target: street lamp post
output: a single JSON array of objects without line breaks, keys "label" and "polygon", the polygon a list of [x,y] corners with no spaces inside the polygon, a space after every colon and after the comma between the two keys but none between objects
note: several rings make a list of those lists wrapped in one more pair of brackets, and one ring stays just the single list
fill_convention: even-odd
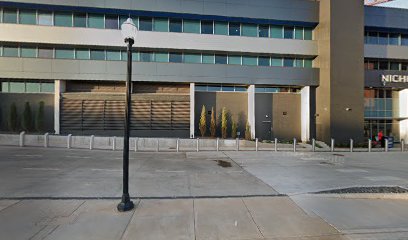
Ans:
[{"label": "street lamp post", "polygon": [[134,207],[134,203],[130,200],[129,191],[129,146],[130,124],[131,102],[131,86],[132,64],[132,46],[134,43],[138,30],[130,17],[122,24],[121,29],[122,35],[127,46],[127,72],[126,89],[125,110],[124,133],[123,158],[123,192],[121,201],[117,207],[118,211],[122,212],[131,211]]}]

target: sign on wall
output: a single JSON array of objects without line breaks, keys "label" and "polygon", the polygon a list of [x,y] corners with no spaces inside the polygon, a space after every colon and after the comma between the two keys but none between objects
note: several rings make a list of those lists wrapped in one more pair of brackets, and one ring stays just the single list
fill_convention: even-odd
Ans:
[{"label": "sign on wall", "polygon": [[382,82],[385,87],[388,83],[408,83],[408,75],[381,75]]}]

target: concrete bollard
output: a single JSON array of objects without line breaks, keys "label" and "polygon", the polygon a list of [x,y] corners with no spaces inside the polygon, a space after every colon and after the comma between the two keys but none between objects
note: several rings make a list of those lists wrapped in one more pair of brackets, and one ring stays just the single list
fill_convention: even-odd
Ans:
[{"label": "concrete bollard", "polygon": [[401,140],[401,152],[405,152],[405,141],[403,140]]},{"label": "concrete bollard", "polygon": [[236,151],[239,151],[239,138],[236,138]]},{"label": "concrete bollard", "polygon": [[70,149],[71,147],[72,138],[72,134],[68,134],[67,139],[67,148]]},{"label": "concrete bollard", "polygon": [[90,138],[90,142],[89,149],[92,150],[94,146],[94,135],[91,135]]},{"label": "concrete bollard", "polygon": [[370,138],[368,141],[368,152],[372,152],[372,141]]},{"label": "concrete bollard", "polygon": [[334,144],[335,146],[335,141],[332,137],[331,142],[331,152],[334,152],[335,147]]},{"label": "concrete bollard", "polygon": [[196,152],[199,152],[199,138],[197,138],[196,143]]},{"label": "concrete bollard", "polygon": [[116,149],[116,136],[114,136],[112,140],[112,150],[115,151]]},{"label": "concrete bollard", "polygon": [[315,152],[316,152],[316,141],[313,137],[312,142],[312,151]]},{"label": "concrete bollard", "polygon": [[44,136],[44,148],[48,148],[49,144],[49,133],[45,133]]},{"label": "concrete bollard", "polygon": [[350,152],[353,152],[354,150],[354,145],[353,147],[354,142],[353,139],[350,139]]},{"label": "concrete bollard", "polygon": [[134,151],[137,152],[138,150],[138,138],[135,138],[134,145]]},{"label": "concrete bollard", "polygon": [[161,151],[160,150],[159,146],[161,146],[159,144],[160,142],[158,138],[157,141],[156,148],[157,146],[156,151],[157,152]]},{"label": "concrete bollard", "polygon": [[176,143],[176,152],[179,152],[179,138],[177,138]]},{"label": "concrete bollard", "polygon": [[19,138],[19,145],[20,147],[24,147],[25,141],[25,132],[24,131],[20,133]]},{"label": "concrete bollard", "polygon": [[388,147],[389,140],[387,139],[385,139],[385,149],[384,147],[385,152],[388,152],[389,150],[389,145]]},{"label": "concrete bollard", "polygon": [[293,140],[293,152],[296,152],[297,148],[296,150],[297,139],[295,137]]},{"label": "concrete bollard", "polygon": [[259,145],[258,147],[258,145],[259,141],[257,137],[255,140],[255,145],[256,143],[255,148],[256,152],[258,152]]},{"label": "concrete bollard", "polygon": [[219,138],[217,138],[216,141],[216,150],[218,153],[219,149]]},{"label": "concrete bollard", "polygon": [[278,140],[276,137],[274,140],[274,151],[277,152],[278,152],[278,146],[277,148]]}]

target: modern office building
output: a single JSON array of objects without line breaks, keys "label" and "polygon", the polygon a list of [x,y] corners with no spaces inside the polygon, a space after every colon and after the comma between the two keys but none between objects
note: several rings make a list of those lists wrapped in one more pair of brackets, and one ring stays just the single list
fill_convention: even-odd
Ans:
[{"label": "modern office building", "polygon": [[203,104],[206,108],[208,124],[213,108],[219,122],[222,107],[227,108],[231,119],[237,123],[242,137],[248,122],[253,137],[264,139],[298,139],[306,142],[313,137],[327,142],[332,138],[345,142],[352,138],[356,141],[362,141],[377,134],[381,130],[397,139],[408,139],[408,10],[364,6],[363,1],[349,0],[210,0],[118,0],[112,1],[96,0],[90,1],[70,0],[0,1],[0,71],[1,91],[0,96],[1,128],[7,131],[11,105],[16,102],[18,117],[22,115],[25,102],[30,102],[33,114],[37,113],[39,102],[45,102],[46,130],[60,134],[120,135],[122,131],[124,106],[124,83],[126,76],[126,58],[125,45],[120,32],[120,24],[130,16],[140,30],[136,39],[133,57],[133,70],[132,136],[199,137],[198,123]]}]

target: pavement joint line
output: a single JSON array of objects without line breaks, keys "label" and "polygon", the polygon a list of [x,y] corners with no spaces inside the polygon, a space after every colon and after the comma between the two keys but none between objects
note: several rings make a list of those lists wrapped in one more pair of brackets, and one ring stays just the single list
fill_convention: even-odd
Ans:
[{"label": "pavement joint line", "polygon": [[42,231],[49,226],[47,225],[45,225],[41,228],[30,237],[29,236],[28,240],[32,240]]},{"label": "pavement joint line", "polygon": [[22,170],[29,170],[44,171],[59,171],[62,169],[56,168],[22,168]]},{"label": "pavement joint line", "polygon": [[11,204],[8,206],[0,210],[0,212],[1,212],[18,204],[21,202],[22,202],[22,200],[18,200],[18,201],[12,204]]},{"label": "pavement joint line", "polygon": [[193,218],[194,234],[194,239],[197,240],[197,236],[196,231],[197,233],[196,228],[196,216],[195,203],[195,199],[192,200],[193,204]]},{"label": "pavement joint line", "polygon": [[[251,198],[274,197],[290,197],[285,194],[255,194],[253,195],[232,195],[216,196],[218,195],[210,196],[204,196],[206,195],[200,196],[180,196],[150,197],[131,197],[131,199],[148,200],[166,200],[189,199],[216,199],[239,198]],[[19,201],[26,200],[120,200],[122,197],[0,197],[0,201],[5,200],[21,200]]]},{"label": "pavement joint line", "polygon": [[[123,239],[128,228],[135,214],[138,209],[138,207],[141,203],[141,199],[138,199],[137,203],[133,205],[135,206],[134,207],[132,211],[131,217],[129,219],[128,223],[127,223],[125,228],[124,229],[124,230],[121,235],[120,239],[122,240]],[[117,209],[116,211],[118,211]]]},{"label": "pavement joint line", "polygon": [[262,237],[262,238],[266,238],[265,237],[259,226],[256,222],[251,211],[249,209],[243,198],[241,198],[241,200],[249,214],[251,218],[251,219],[257,228]]},{"label": "pavement joint line", "polygon": [[18,157],[43,157],[43,155],[31,155],[27,154],[25,155],[21,154],[17,154],[13,156]]},{"label": "pavement joint line", "polygon": [[95,169],[91,169],[91,171],[101,171],[116,172],[121,172],[124,170],[118,169],[99,169],[93,168]]}]

